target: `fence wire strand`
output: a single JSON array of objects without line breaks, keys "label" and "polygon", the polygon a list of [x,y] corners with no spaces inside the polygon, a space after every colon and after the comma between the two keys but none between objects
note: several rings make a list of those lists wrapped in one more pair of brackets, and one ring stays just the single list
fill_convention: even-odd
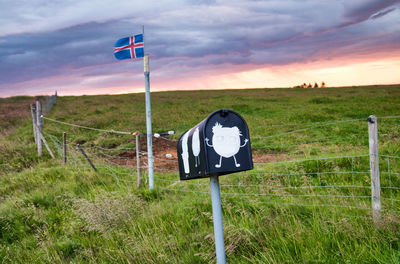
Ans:
[{"label": "fence wire strand", "polygon": [[135,132],[130,132],[113,130],[113,129],[108,130],[95,128],[91,127],[74,124],[61,121],[57,120],[47,117],[42,117],[45,119],[49,121],[74,127],[91,130],[103,132],[116,134],[129,135],[134,135],[137,133]]},{"label": "fence wire strand", "polygon": [[[367,191],[372,187],[365,185],[370,172],[362,168],[361,159],[369,157],[369,153],[359,155],[334,156],[272,162],[262,162],[254,163],[256,166],[254,171],[237,173],[237,177],[221,177],[221,196],[226,197],[240,197],[244,199],[265,199],[262,197],[278,197],[270,203],[281,204],[286,199],[292,199],[317,202],[316,204],[286,203],[287,205],[306,206],[339,207],[369,209],[349,204],[327,204],[322,202],[331,199],[342,199],[339,203],[343,203],[343,200],[355,202],[356,200],[371,199],[371,195]],[[100,172],[111,177],[119,187],[124,183],[135,183],[135,166],[129,165],[128,161],[135,157],[136,151],[134,147],[130,148],[123,147],[107,148],[93,144],[88,146],[81,146],[93,160]],[[210,193],[208,189],[209,184],[201,180],[195,182],[181,181],[176,177],[178,173],[177,169],[167,169],[160,163],[153,167],[156,173],[154,180],[160,182],[159,188],[166,191],[174,192],[193,193],[206,196]],[[382,202],[390,202],[392,211],[396,208],[400,188],[392,184],[393,177],[400,174],[393,169],[391,162],[400,158],[399,156],[379,154],[383,159],[387,159],[387,171],[381,171],[381,175],[388,175],[388,186],[382,183]],[[75,150],[76,143],[68,141],[67,145],[69,149],[68,155],[71,165],[79,171],[90,170],[89,166],[80,153]],[[353,119],[319,124],[314,126],[265,137],[254,137],[257,138],[266,138],[283,135],[325,126],[363,120],[367,119]],[[47,120],[75,127],[116,134],[133,135],[129,132],[92,128],[68,123],[45,117]],[[63,156],[63,144],[56,136],[42,131],[50,139],[57,152],[59,158]],[[340,168],[336,163],[333,170],[325,170],[330,166],[323,168],[326,162],[338,162],[347,158],[348,168]],[[306,162],[315,162],[315,172],[301,171]],[[170,159],[154,156],[155,161],[177,163],[177,159]],[[123,151],[133,151],[134,153],[128,157],[120,156]],[[143,165],[140,169],[148,168],[146,162],[142,160]],[[160,136],[159,138],[171,141],[178,141]],[[378,117],[381,118],[399,118],[396,116]],[[142,151],[140,156],[146,156],[148,152]],[[174,178],[167,177],[172,174]],[[121,164],[123,160],[126,164]],[[273,183],[278,180],[278,184]]]}]

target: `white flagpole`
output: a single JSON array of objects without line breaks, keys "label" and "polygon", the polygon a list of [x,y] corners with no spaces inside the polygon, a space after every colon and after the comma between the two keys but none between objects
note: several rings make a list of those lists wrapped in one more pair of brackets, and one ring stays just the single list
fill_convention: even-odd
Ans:
[{"label": "white flagpole", "polygon": [[[152,134],[151,111],[150,88],[150,82],[149,78],[150,74],[149,65],[149,56],[145,54],[144,59],[144,65],[145,85],[145,89],[146,111],[146,115],[147,137],[147,141],[148,163],[148,170],[149,184],[149,188],[151,191],[154,187],[153,168],[153,162],[152,139]],[[144,26],[142,26],[143,40],[143,44],[144,42]]]}]

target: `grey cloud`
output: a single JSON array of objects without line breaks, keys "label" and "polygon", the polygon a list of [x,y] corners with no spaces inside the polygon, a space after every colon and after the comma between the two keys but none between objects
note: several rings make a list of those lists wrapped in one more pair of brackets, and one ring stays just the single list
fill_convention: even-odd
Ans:
[{"label": "grey cloud", "polygon": [[[69,21],[50,28],[53,30],[40,30],[30,33],[7,35],[0,38],[0,89],[6,89],[8,84],[67,74],[78,75],[83,78],[137,71],[142,71],[141,63],[116,62],[113,56],[113,45],[118,38],[140,32],[141,24],[146,20],[146,51],[152,56],[151,69],[168,72],[172,69],[181,72],[206,69],[210,67],[233,65],[282,65],[295,62],[304,62],[336,56],[351,56],[368,52],[377,47],[394,49],[394,44],[399,43],[400,28],[392,21],[389,28],[386,20],[399,15],[399,10],[395,8],[397,1],[349,1],[342,4],[342,1],[293,1],[194,1],[188,3],[176,3],[165,9],[158,7],[145,6],[137,12],[124,12],[122,17],[110,19],[103,15],[105,8],[95,17]],[[385,16],[385,19],[372,19]],[[161,71],[158,76],[164,76]]]},{"label": "grey cloud", "polygon": [[216,4],[217,1],[215,0],[189,0],[189,4],[190,3],[194,5],[207,5]]},{"label": "grey cloud", "polygon": [[155,4],[151,1],[132,0],[128,1],[101,0],[97,1],[87,0],[73,0],[65,1],[59,0],[55,1],[41,0],[18,1],[10,0],[3,0],[0,4],[0,10],[4,11],[0,14],[0,23],[2,26],[0,29],[0,36],[23,33],[37,33],[58,30],[92,22],[96,22],[101,23],[126,17],[131,17],[136,14],[152,13],[156,13],[167,10],[173,10],[185,5],[185,0],[164,0],[160,3]]},{"label": "grey cloud", "polygon": [[346,23],[352,23],[364,21],[368,19],[373,15],[379,12],[400,2],[400,0],[384,0],[386,1],[378,0],[358,0],[354,1],[346,1],[344,5],[345,9],[345,14],[344,12],[343,18]]},{"label": "grey cloud", "polygon": [[371,19],[376,19],[384,16],[394,11],[397,8],[391,8],[389,9],[384,11],[378,12],[379,13],[373,15],[372,17],[371,15]]},{"label": "grey cloud", "polygon": [[[129,25],[114,23],[90,23],[73,27],[53,32],[30,34],[21,34],[5,37],[0,44],[0,83],[5,83],[15,81],[26,81],[31,79],[40,78],[62,73],[69,69],[79,68],[94,65],[104,64],[112,60],[113,52],[113,45],[117,38]],[[116,32],[111,35],[110,32]]]}]

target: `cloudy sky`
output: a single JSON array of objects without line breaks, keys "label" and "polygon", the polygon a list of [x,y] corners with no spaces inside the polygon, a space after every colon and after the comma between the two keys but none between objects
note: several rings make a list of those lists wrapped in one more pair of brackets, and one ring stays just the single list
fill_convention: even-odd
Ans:
[{"label": "cloudy sky", "polygon": [[141,59],[118,61],[113,56],[113,44],[120,38],[141,32],[141,25],[145,26],[145,50],[150,56],[151,86],[152,91],[169,90],[240,88],[251,87],[289,87],[305,82],[326,82],[327,86],[400,83],[400,0],[278,0],[274,1],[206,0],[125,1],[105,0],[0,0],[0,96],[50,94],[56,89],[60,95],[138,92],[144,91],[143,63]]}]

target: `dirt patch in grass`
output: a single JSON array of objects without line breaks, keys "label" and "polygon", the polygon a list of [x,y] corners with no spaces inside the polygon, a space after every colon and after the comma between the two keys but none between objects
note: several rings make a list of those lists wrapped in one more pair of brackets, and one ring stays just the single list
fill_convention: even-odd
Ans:
[{"label": "dirt patch in grass", "polygon": [[[162,138],[153,138],[153,148],[154,166],[154,170],[160,172],[174,172],[178,170],[177,151],[177,141],[166,137]],[[125,151],[120,153],[117,158],[112,158],[111,161],[120,165],[136,167],[137,162],[136,159],[136,149],[131,151]],[[146,136],[140,136],[141,152],[141,166],[145,168],[147,167],[148,162],[146,150],[147,150],[147,140]],[[130,140],[135,142],[135,139]]]},{"label": "dirt patch in grass", "polygon": [[[161,138],[153,138],[153,146],[154,166],[154,170],[160,172],[174,172],[178,171],[177,143],[177,140],[171,139],[168,137]],[[288,155],[280,153],[267,153],[257,152],[253,154],[253,163],[264,163],[282,161],[288,159]],[[112,163],[117,163],[121,165],[136,167],[136,151],[134,150],[132,151],[127,151],[121,152],[118,156],[118,158],[112,159]],[[141,136],[140,140],[141,146],[141,152],[146,155],[141,155],[141,163],[142,167],[147,167],[148,162],[146,150],[147,150],[147,140],[146,136]]]},{"label": "dirt patch in grass", "polygon": [[253,162],[256,163],[262,163],[277,162],[281,161],[288,160],[288,156],[287,154],[277,153],[255,153],[257,154],[253,154]]}]

